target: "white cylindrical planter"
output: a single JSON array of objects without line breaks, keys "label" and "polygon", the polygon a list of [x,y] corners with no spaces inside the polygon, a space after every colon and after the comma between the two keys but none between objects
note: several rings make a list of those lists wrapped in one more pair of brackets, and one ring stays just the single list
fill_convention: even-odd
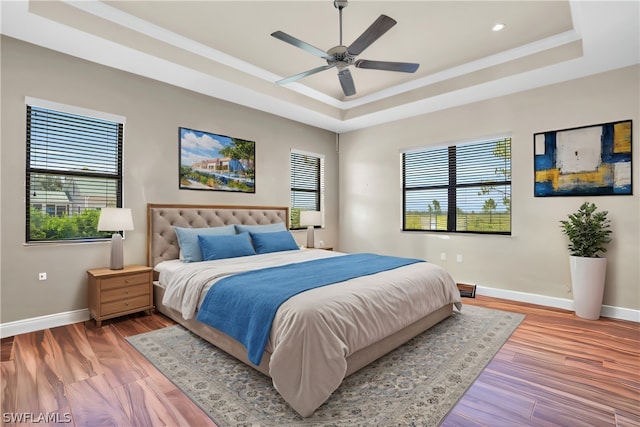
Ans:
[{"label": "white cylindrical planter", "polygon": [[606,271],[606,258],[590,258],[586,257],[570,256],[570,266],[575,313],[579,317],[591,320],[597,320],[600,316],[604,290]]}]

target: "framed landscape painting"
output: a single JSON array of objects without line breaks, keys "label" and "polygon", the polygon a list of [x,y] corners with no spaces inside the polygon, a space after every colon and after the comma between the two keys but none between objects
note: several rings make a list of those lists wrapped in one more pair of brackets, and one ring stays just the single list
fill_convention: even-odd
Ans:
[{"label": "framed landscape painting", "polygon": [[612,195],[632,195],[632,120],[626,120],[576,128],[538,133],[534,134],[534,169],[535,173],[534,196],[538,197],[553,196],[589,196]]},{"label": "framed landscape painting", "polygon": [[179,189],[214,191],[228,191],[250,193],[255,193],[255,142],[223,135],[179,127],[179,150],[180,154],[179,177]]}]

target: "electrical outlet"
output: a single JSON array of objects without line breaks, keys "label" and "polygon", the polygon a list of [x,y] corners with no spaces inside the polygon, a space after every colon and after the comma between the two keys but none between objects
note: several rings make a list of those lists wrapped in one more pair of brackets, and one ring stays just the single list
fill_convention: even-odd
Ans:
[{"label": "electrical outlet", "polygon": [[446,252],[441,252],[440,257],[440,258],[442,261],[446,261],[447,257],[447,256]]},{"label": "electrical outlet", "polygon": [[463,258],[462,254],[457,254],[456,260],[458,263],[462,263],[463,262]]},{"label": "electrical outlet", "polygon": [[38,275],[38,279],[41,281],[43,281],[47,280],[47,273],[45,272],[40,272]]}]

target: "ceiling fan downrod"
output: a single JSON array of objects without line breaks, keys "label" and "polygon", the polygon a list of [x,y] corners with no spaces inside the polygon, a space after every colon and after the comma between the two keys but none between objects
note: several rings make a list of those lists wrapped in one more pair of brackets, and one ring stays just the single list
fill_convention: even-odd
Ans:
[{"label": "ceiling fan downrod", "polygon": [[334,7],[336,7],[339,11],[339,44],[341,47],[343,38],[342,23],[342,11],[348,4],[348,0],[334,0]]}]

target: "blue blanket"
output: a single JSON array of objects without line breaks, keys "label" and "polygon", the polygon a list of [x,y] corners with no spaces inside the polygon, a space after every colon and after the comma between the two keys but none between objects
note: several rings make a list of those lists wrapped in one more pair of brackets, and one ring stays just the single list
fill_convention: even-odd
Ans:
[{"label": "blue blanket", "polygon": [[197,320],[219,329],[242,343],[247,349],[249,359],[253,364],[259,365],[270,334],[271,325],[279,306],[290,298],[304,291],[340,282],[357,277],[369,275],[423,261],[416,259],[402,258],[369,254],[354,254],[320,259],[250,271],[223,278],[210,288],[199,310]]}]

